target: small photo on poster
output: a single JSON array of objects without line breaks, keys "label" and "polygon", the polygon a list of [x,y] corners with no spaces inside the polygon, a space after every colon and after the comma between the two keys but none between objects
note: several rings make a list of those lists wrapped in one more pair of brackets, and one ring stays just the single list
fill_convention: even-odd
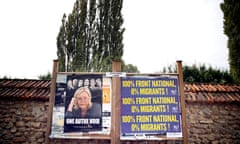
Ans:
[{"label": "small photo on poster", "polygon": [[68,75],[67,78],[66,98],[65,105],[64,131],[65,132],[82,132],[97,131],[101,131],[102,129],[102,76],[100,75]]}]

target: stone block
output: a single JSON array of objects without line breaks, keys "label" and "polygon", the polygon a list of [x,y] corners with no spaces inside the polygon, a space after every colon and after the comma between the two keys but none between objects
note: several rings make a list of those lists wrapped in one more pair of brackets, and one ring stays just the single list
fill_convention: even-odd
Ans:
[{"label": "stone block", "polygon": [[14,143],[22,143],[26,141],[26,138],[22,136],[23,137],[14,137],[13,140]]},{"label": "stone block", "polygon": [[16,123],[16,127],[24,127],[25,126],[25,122],[23,121],[17,121]]}]

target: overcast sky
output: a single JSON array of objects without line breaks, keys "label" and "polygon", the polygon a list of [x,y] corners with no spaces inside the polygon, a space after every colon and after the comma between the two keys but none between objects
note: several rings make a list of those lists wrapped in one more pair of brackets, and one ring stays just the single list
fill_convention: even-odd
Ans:
[{"label": "overcast sky", "polygon": [[[141,72],[145,73],[150,73],[160,71],[164,67],[173,64],[178,60],[183,60],[183,65],[200,64],[210,65],[215,68],[228,69],[228,59],[227,38],[223,32],[223,14],[219,6],[222,0],[129,0],[124,0],[123,8],[122,12],[124,20],[124,26],[126,30],[124,34],[124,54],[123,58],[127,64],[131,64],[136,65]],[[0,77],[7,76],[13,78],[26,78],[35,79],[40,75],[45,74],[52,71],[53,60],[57,58],[56,38],[60,27],[63,13],[70,13],[75,0],[13,0],[9,1],[0,1],[0,15],[1,19],[0,26]]]}]

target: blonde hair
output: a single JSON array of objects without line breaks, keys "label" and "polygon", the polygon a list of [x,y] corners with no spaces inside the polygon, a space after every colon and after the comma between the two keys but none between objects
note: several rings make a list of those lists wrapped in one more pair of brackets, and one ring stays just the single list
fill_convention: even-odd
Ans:
[{"label": "blonde hair", "polygon": [[[92,97],[90,90],[88,87],[81,87],[79,88],[75,91],[75,92],[73,97],[76,98],[77,98],[78,95],[81,95],[81,93],[86,92],[90,98],[90,99],[88,107],[89,109],[92,105],[91,99]],[[74,109],[79,109],[79,107],[76,100],[75,99],[74,105]]]}]

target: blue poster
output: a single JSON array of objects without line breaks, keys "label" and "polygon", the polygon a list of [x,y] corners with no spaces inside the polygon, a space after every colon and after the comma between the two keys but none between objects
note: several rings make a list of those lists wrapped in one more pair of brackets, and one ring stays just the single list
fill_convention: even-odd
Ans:
[{"label": "blue poster", "polygon": [[180,98],[178,80],[177,76],[165,77],[132,77],[122,77],[121,80],[121,131],[122,135],[148,134],[156,134],[165,135],[168,133],[182,133],[181,119]]}]

